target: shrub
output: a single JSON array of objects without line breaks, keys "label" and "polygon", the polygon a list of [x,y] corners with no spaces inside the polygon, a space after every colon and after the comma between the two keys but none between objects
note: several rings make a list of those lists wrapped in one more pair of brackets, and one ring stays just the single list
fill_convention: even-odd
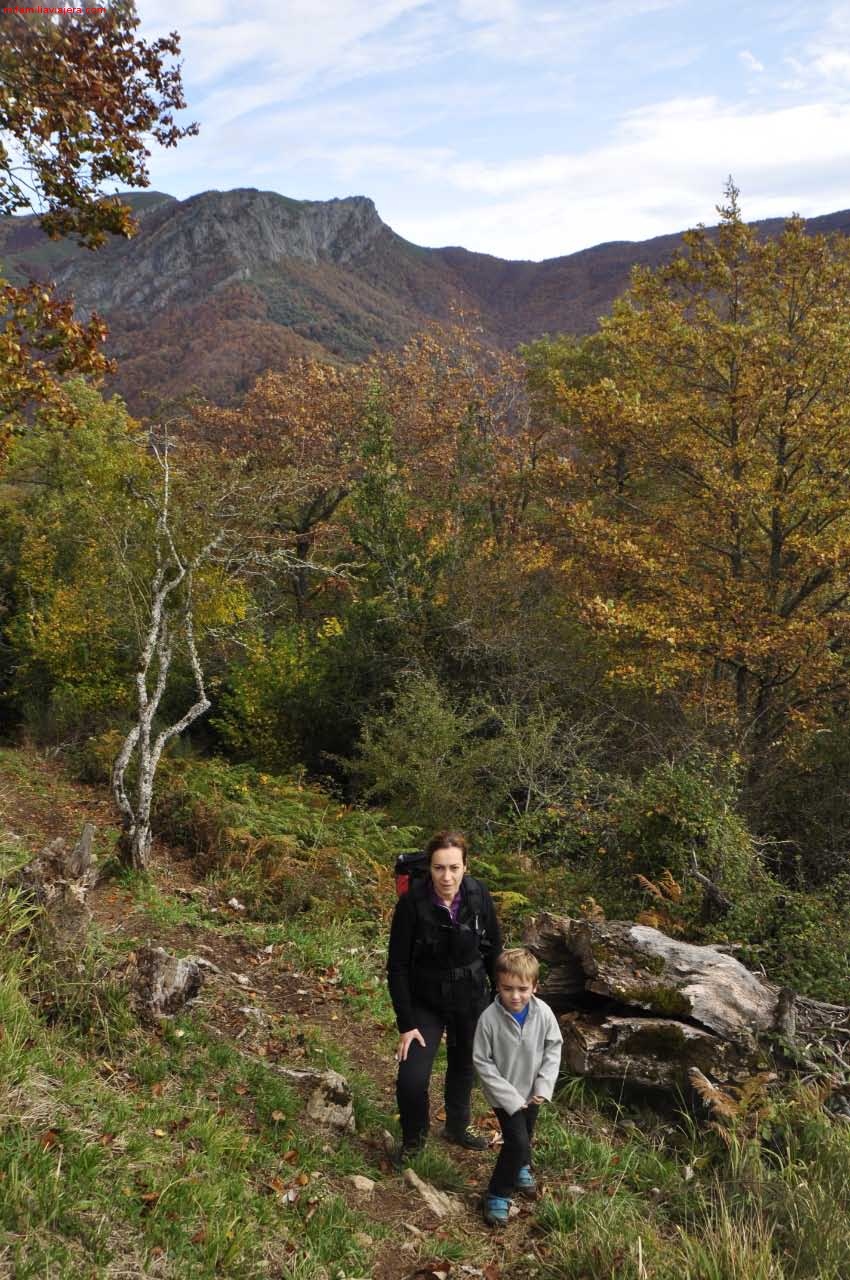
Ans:
[{"label": "shrub", "polygon": [[391,871],[397,853],[415,847],[421,833],[414,829],[390,825],[382,815],[347,806],[321,787],[305,783],[300,774],[288,777],[262,773],[249,765],[232,765],[220,760],[185,760],[169,760],[154,815],[157,831],[171,841],[183,845],[228,892],[236,895],[255,916],[276,918],[311,908],[315,903],[338,904],[346,910],[392,906]]}]

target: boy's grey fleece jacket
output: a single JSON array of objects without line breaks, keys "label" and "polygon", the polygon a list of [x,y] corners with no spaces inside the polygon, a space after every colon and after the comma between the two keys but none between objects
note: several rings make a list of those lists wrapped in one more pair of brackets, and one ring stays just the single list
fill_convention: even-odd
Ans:
[{"label": "boy's grey fleece jacket", "polygon": [[538,1096],[551,1100],[557,1080],[561,1057],[562,1035],[554,1014],[547,1004],[532,995],[526,1020],[522,1027],[497,998],[480,1016],[476,1029],[473,1048],[473,1061],[484,1093],[490,1103],[512,1115],[524,1107],[531,1097]]}]

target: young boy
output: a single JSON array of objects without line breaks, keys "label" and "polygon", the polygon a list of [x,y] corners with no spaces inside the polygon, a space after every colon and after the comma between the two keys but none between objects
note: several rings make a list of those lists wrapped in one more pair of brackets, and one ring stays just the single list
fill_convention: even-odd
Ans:
[{"label": "young boy", "polygon": [[502,951],[495,964],[497,998],[479,1018],[474,1038],[473,1060],[484,1094],[494,1108],[504,1140],[484,1199],[484,1219],[490,1226],[506,1225],[513,1192],[533,1197],[537,1185],[530,1167],[531,1141],[540,1103],[552,1099],[560,1065],[562,1037],[556,1018],[548,1006],[534,996],[540,967],[532,953],[520,948]]}]

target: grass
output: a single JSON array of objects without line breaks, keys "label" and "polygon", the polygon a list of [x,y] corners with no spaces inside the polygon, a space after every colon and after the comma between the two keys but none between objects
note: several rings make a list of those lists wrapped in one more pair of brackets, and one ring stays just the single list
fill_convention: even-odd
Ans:
[{"label": "grass", "polygon": [[[204,805],[220,796],[223,848],[208,836],[206,890],[194,896],[171,894],[152,878],[121,875],[136,904],[132,927],[141,936],[191,928],[259,950],[272,945],[267,972],[333,995],[334,1024],[306,1013],[277,1015],[257,1038],[218,1026],[215,999],[151,1031],[131,1017],[120,979],[106,977],[129,945],[122,933],[99,937],[63,973],[21,945],[31,924],[24,903],[7,891],[0,903],[0,1275],[57,1280],[213,1279],[365,1280],[378,1253],[397,1258],[399,1224],[381,1208],[380,1191],[401,1186],[382,1164],[382,1133],[395,1125],[387,1066],[395,1034],[383,977],[385,920],[394,900],[387,867],[404,838],[373,815],[358,815],[296,780],[259,783],[251,772],[214,765],[204,784]],[[821,1092],[805,1084],[774,1092],[759,1124],[712,1132],[670,1106],[666,1116],[570,1080],[539,1118],[535,1162],[544,1195],[503,1237],[483,1231],[477,1215],[465,1215],[416,1241],[419,1254],[483,1268],[496,1259],[503,1280],[577,1280],[610,1275],[622,1280],[846,1280],[850,1273],[850,1128],[823,1111]],[[304,1123],[304,1093],[259,1055],[265,1040],[303,1066],[332,1067],[346,1076],[353,1090],[358,1133],[331,1138]],[[264,868],[303,878],[318,871],[328,892],[297,912],[261,893],[238,918],[211,909],[228,889],[240,898],[256,883],[246,840],[269,841],[257,855]],[[13,783],[34,802],[73,804],[73,790],[27,770],[26,755],[0,751],[0,794]],[[419,1175],[450,1193],[469,1193],[468,1160],[433,1140],[413,1164]],[[382,1059],[384,1080],[349,1057],[355,1035]],[[347,1179],[359,1172],[377,1181],[375,1200],[354,1196]],[[362,865],[364,883],[352,890],[347,876]],[[21,860],[21,841],[12,841],[9,856]],[[405,1255],[402,1266],[413,1272],[417,1258]],[[378,830],[384,843],[365,848]]]},{"label": "grass", "polygon": [[135,1257],[138,1271],[160,1258],[168,1276],[266,1276],[270,1253],[285,1258],[293,1274],[318,1280],[331,1262],[346,1274],[365,1274],[368,1259],[356,1236],[381,1237],[384,1228],[346,1204],[331,1184],[334,1177],[367,1169],[361,1150],[344,1139],[327,1151],[314,1135],[303,1136],[301,1098],[291,1084],[187,1020],[153,1042],[126,1045],[120,1063],[99,1063],[76,1053],[60,1031],[39,1026],[25,997],[6,976],[0,995],[5,1033],[1,1041],[5,1123],[0,1137],[0,1219],[15,1277],[109,1275],[119,1256]]}]

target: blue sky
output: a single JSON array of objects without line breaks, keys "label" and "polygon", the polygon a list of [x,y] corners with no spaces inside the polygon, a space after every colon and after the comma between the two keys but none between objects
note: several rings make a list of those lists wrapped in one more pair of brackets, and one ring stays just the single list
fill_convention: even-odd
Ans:
[{"label": "blue sky", "polygon": [[182,198],[209,188],[256,187],[307,200],[358,194],[372,196],[385,223],[422,246],[454,244],[508,258],[542,259],[612,240],[636,240],[715,220],[714,209],[730,172],[741,189],[744,216],[814,215],[850,207],[850,0],[495,0],[252,0],[137,0],[144,36],[180,31],[190,118],[200,121],[201,135],[150,157],[152,186]]}]

